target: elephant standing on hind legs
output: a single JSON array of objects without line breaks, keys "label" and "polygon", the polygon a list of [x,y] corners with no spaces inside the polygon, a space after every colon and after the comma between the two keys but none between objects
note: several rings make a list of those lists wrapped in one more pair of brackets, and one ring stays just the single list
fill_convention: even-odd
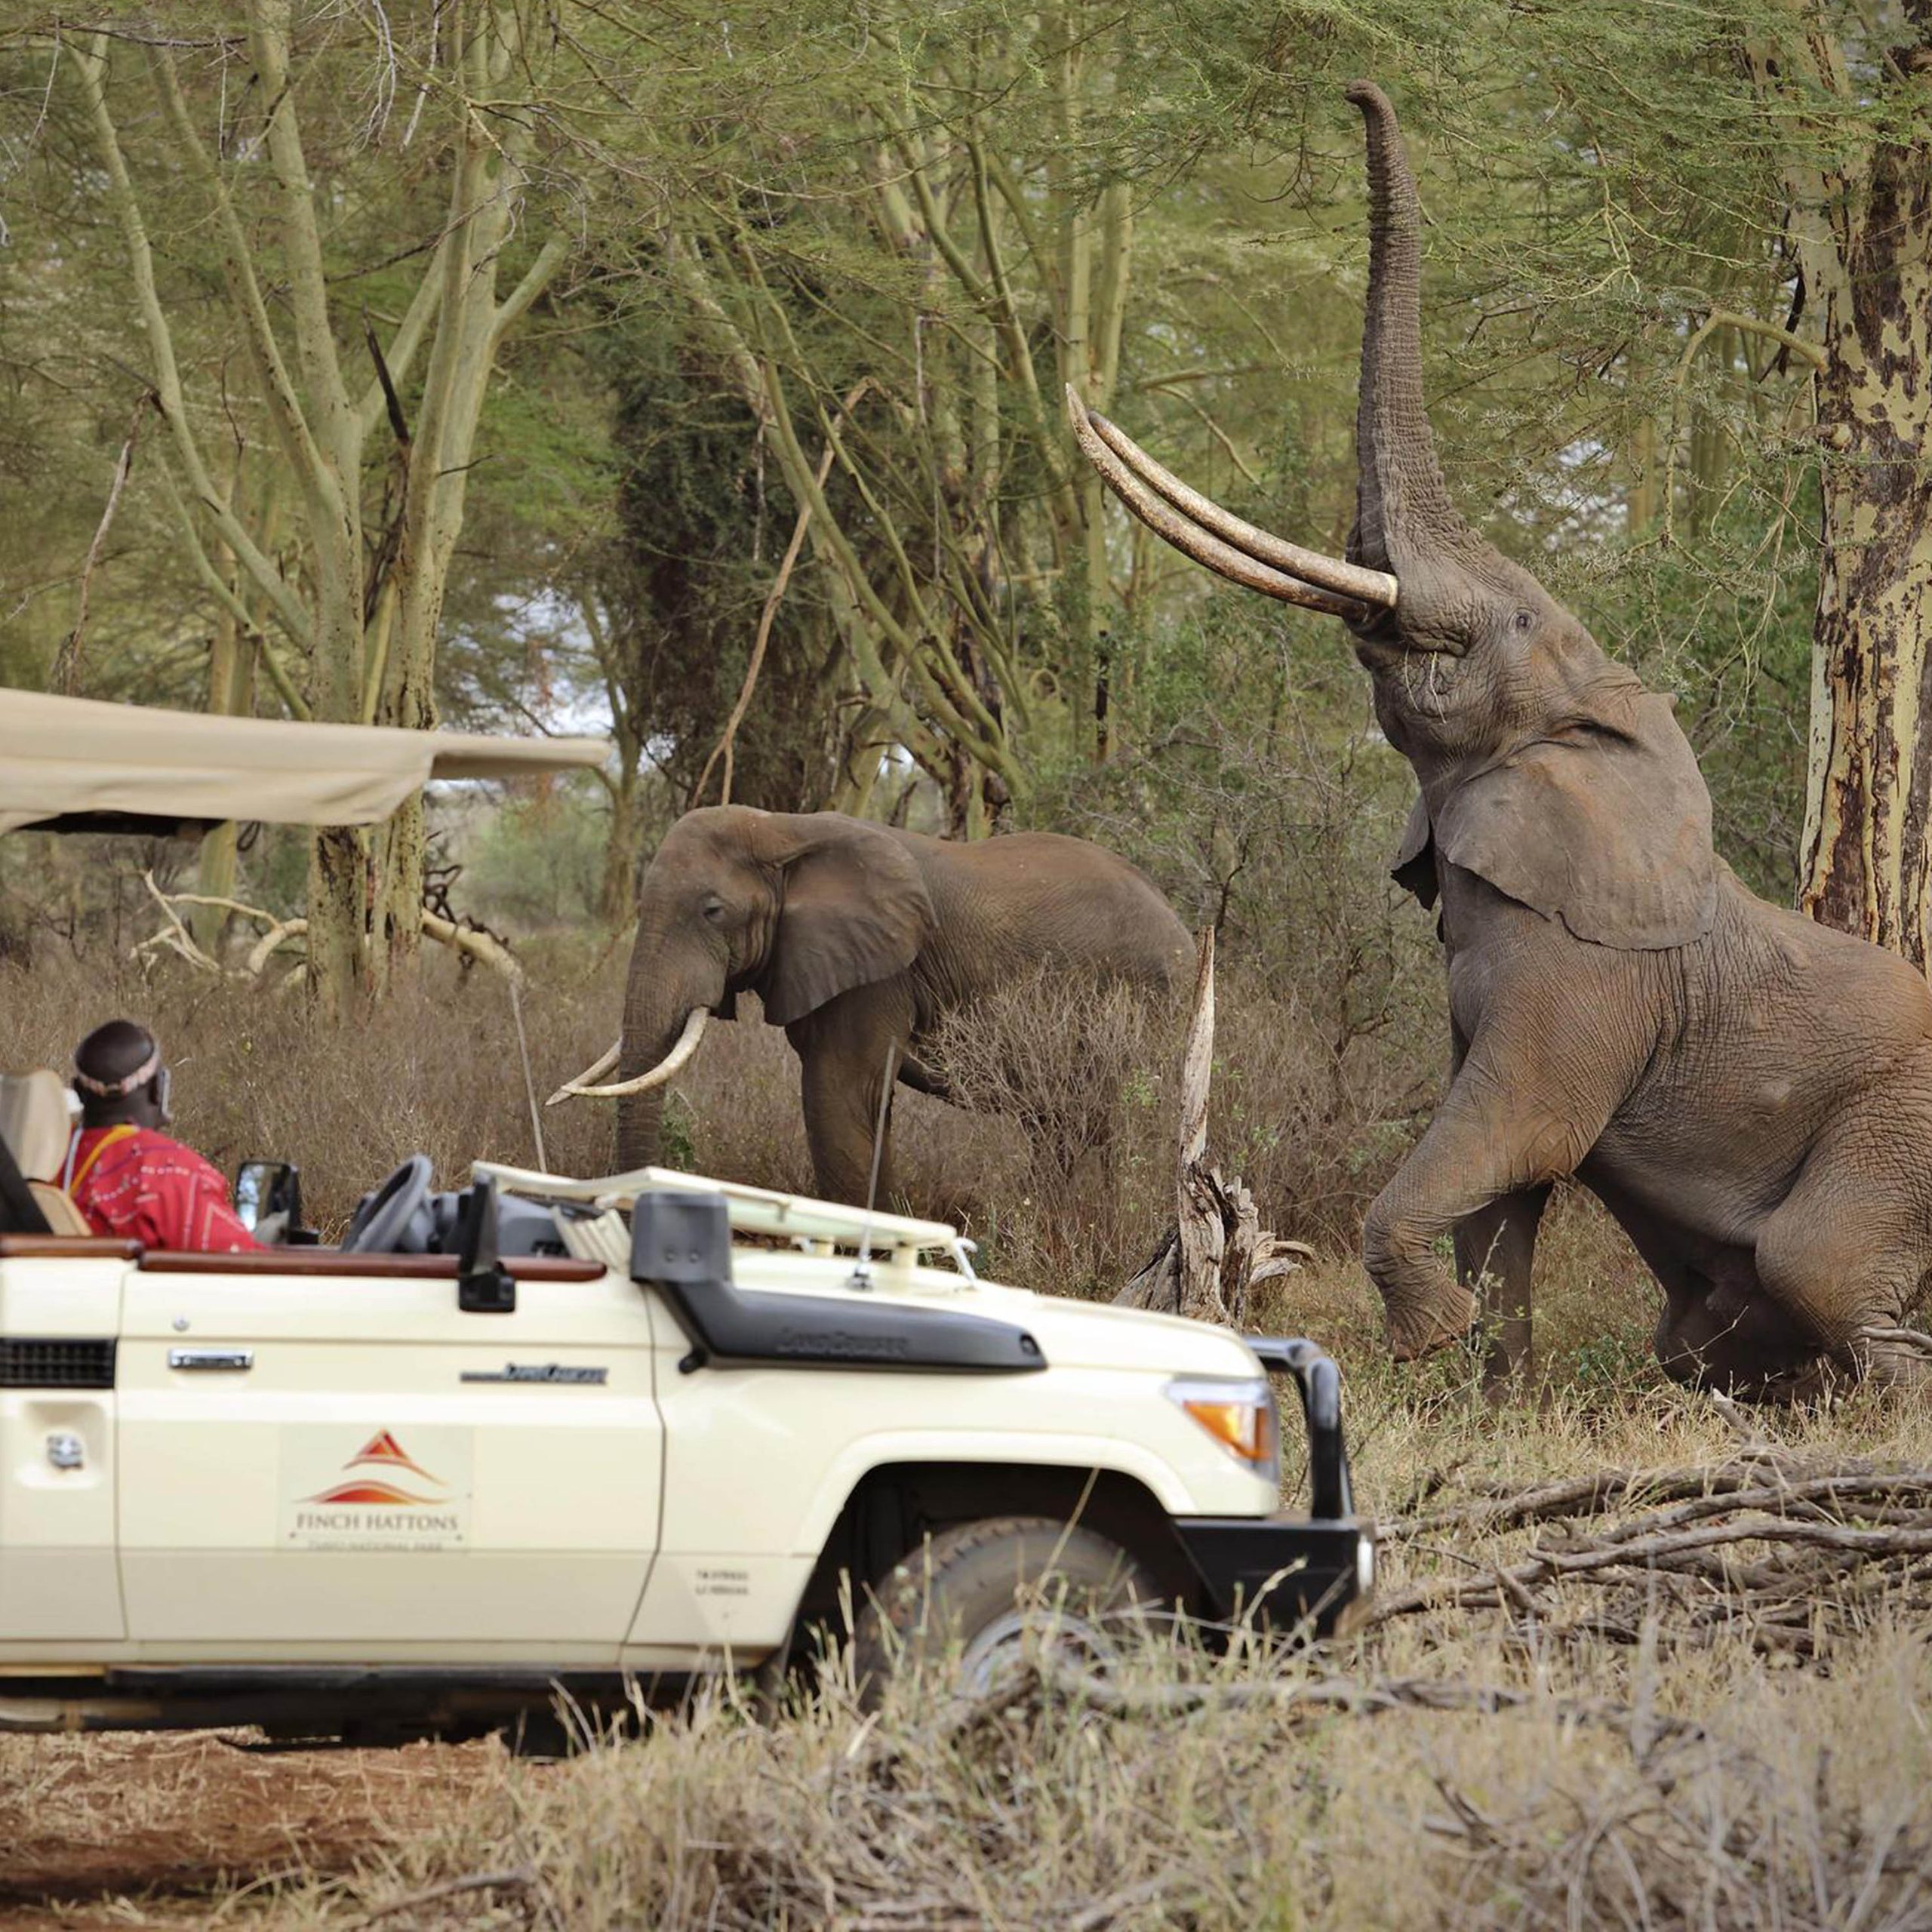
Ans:
[{"label": "elephant standing on hind legs", "polygon": [[[1764,1398],[1807,1393],[1833,1372],[1924,1384],[1932,1368],[1900,1327],[1932,1270],[1932,989],[1901,958],[1754,897],[1713,853],[1709,795],[1669,699],[1649,692],[1524,571],[1471,531],[1453,508],[1437,464],[1421,389],[1418,202],[1391,106],[1377,88],[1349,89],[1367,123],[1372,247],[1357,421],[1358,514],[1345,563],[1299,548],[1234,517],[1189,489],[1069,392],[1076,433],[1087,454],[1136,515],[1200,562],[1255,589],[1342,617],[1373,682],[1377,719],[1420,785],[1395,875],[1440,915],[1453,1028],[1451,1084],[1423,1137],[1367,1215],[1363,1247],[1398,1358],[1411,1358],[1463,1337],[1476,1321],[1478,1281],[1500,1329],[1492,1377],[1527,1366],[1535,1233],[1552,1183],[1573,1174],[1597,1194],[1628,1232],[1665,1291],[1656,1350],[1672,1376]],[[1453,1233],[1455,1270],[1434,1246]]]},{"label": "elephant standing on hind legs", "polygon": [[[1094,983],[1112,979],[1161,990],[1179,984],[1192,952],[1187,931],[1151,881],[1123,859],[1087,841],[1051,834],[1018,833],[969,844],[947,841],[829,812],[790,815],[729,805],[690,811],[674,825],[642,878],[620,1044],[558,1093],[619,1097],[618,1165],[628,1171],[657,1159],[665,1084],[695,1050],[709,1017],[734,1017],[737,995],[753,990],[799,1057],[805,1127],[819,1194],[832,1201],[866,1200],[890,1050],[902,1082],[945,1098],[942,1083],[920,1060],[921,1041],[941,1014],[1048,967]],[[890,1198],[889,1145],[880,1149],[879,1198]],[[622,1077],[609,1088],[589,1084],[615,1065]]]}]

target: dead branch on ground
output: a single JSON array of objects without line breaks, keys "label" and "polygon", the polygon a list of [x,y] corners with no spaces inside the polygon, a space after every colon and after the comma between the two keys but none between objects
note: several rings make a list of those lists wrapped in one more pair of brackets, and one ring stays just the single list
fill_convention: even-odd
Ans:
[{"label": "dead branch on ground", "polygon": [[1521,1553],[1384,1594],[1372,1610],[1371,1623],[1446,1609],[1500,1608],[1551,1636],[1632,1637],[1660,1604],[1669,1607],[1672,1641],[1693,1645],[1721,1632],[1746,1634],[1760,1651],[1816,1657],[1835,1634],[1880,1604],[1913,1617],[1932,1616],[1932,1468],[1882,1466],[1866,1458],[1831,1458],[1765,1446],[1713,1465],[1643,1470],[1612,1469],[1484,1497],[1382,1527],[1386,1542],[1407,1544],[1447,1528],[1492,1535],[1535,1527],[1534,1540]]}]

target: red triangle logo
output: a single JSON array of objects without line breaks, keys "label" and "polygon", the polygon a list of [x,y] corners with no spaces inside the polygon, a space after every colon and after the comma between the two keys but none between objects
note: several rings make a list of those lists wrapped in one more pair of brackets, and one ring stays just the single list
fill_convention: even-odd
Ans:
[{"label": "red triangle logo", "polygon": [[441,1481],[414,1461],[404,1451],[392,1432],[384,1429],[372,1438],[343,1467],[351,1468],[368,1463],[405,1468],[433,1483]]}]

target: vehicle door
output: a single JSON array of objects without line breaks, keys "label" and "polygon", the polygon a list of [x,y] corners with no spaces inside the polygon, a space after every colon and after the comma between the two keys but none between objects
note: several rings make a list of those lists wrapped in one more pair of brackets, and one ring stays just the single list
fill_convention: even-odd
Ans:
[{"label": "vehicle door", "polygon": [[79,1656],[122,1638],[125,1626],[115,1557],[115,1337],[123,1284],[134,1247],[118,1241],[9,1235],[0,1238],[0,1657],[27,1663]]},{"label": "vehicle door", "polygon": [[129,1631],[148,1654],[454,1663],[498,1657],[588,1665],[611,1662],[634,1614],[657,1542],[663,1458],[647,1300],[626,1277],[592,1263],[541,1258],[506,1263],[517,1287],[513,1312],[461,1310],[452,1257],[348,1255],[297,1249],[229,1256],[146,1255],[128,1280],[121,1347],[121,1546]]}]

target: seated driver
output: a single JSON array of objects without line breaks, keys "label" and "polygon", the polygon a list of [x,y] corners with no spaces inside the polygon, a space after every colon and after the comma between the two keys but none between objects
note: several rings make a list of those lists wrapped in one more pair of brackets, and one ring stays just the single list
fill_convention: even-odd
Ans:
[{"label": "seated driver", "polygon": [[98,1235],[136,1239],[151,1249],[208,1252],[252,1251],[260,1245],[232,1211],[227,1185],[219,1171],[197,1153],[158,1130],[168,1121],[170,1077],[154,1035],[133,1022],[117,1019],[90,1032],[76,1048],[72,1084],[82,1102],[82,1119],[71,1140],[59,1181]]}]

